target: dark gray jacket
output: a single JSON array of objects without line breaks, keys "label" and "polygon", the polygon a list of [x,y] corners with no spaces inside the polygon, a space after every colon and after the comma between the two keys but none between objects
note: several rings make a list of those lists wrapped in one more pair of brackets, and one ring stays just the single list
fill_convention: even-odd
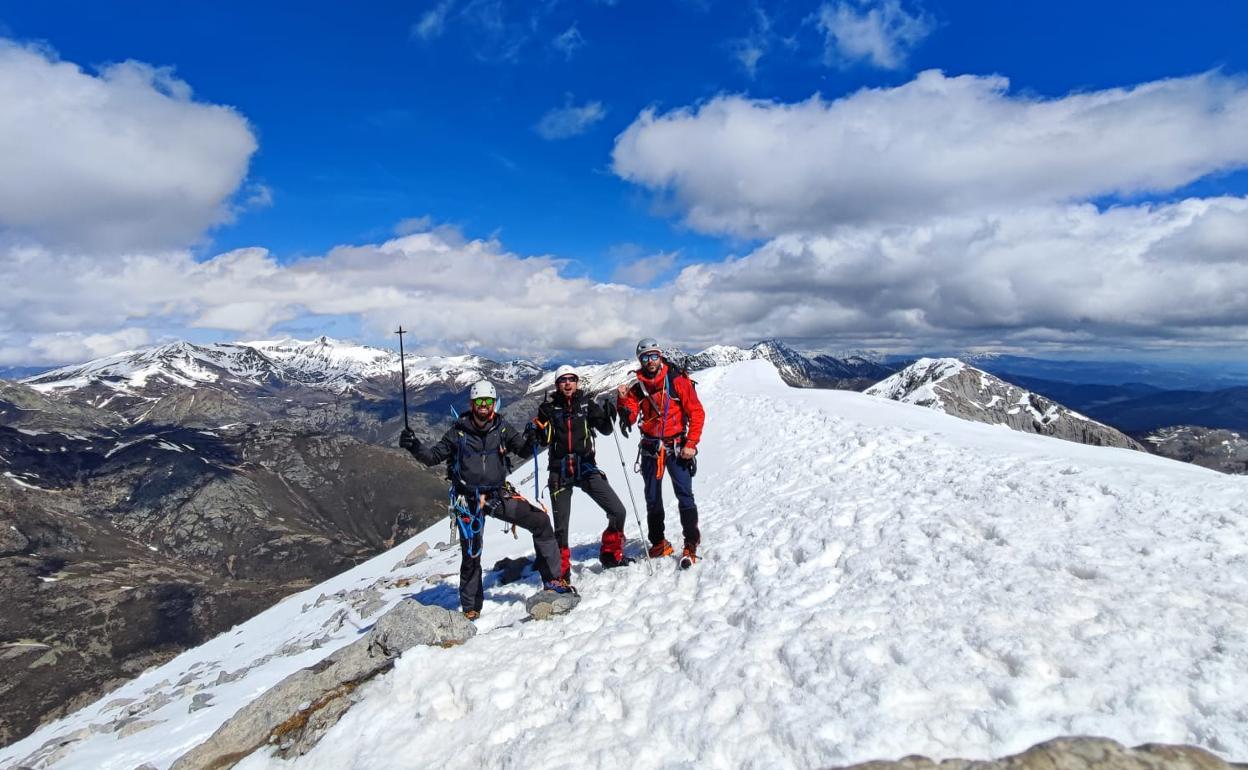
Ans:
[{"label": "dark gray jacket", "polygon": [[526,442],[522,434],[509,425],[500,415],[495,414],[483,428],[478,428],[470,413],[459,418],[437,443],[427,448],[419,445],[410,451],[420,462],[431,466],[446,461],[449,478],[460,492],[470,492],[475,489],[485,490],[502,487],[510,470],[506,455],[509,451],[524,459],[532,455],[534,447]]}]

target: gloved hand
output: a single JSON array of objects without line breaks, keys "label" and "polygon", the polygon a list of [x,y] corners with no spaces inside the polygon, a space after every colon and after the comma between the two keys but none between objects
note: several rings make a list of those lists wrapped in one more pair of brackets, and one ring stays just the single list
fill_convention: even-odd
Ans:
[{"label": "gloved hand", "polygon": [[528,423],[525,428],[522,435],[523,444],[529,445],[540,444],[538,428],[532,423]]},{"label": "gloved hand", "polygon": [[541,422],[546,424],[550,423],[553,417],[554,407],[552,403],[548,400],[541,402],[538,408],[537,413],[538,418]]},{"label": "gloved hand", "polygon": [[620,409],[617,414],[621,435],[627,438],[629,435],[631,428],[628,419],[628,412],[624,409]]},{"label": "gloved hand", "polygon": [[399,440],[399,444],[400,448],[412,453],[419,451],[419,443],[414,432],[407,428],[400,433]]},{"label": "gloved hand", "polygon": [[608,399],[602,402],[602,407],[607,417],[608,421],[614,422],[617,417],[617,410],[615,405],[612,400]]}]

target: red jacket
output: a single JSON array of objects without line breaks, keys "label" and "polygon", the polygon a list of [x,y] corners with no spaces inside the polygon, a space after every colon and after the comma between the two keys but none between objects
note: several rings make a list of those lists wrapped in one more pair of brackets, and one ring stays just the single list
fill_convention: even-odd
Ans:
[{"label": "red jacket", "polygon": [[684,433],[684,446],[695,448],[699,442],[705,418],[705,413],[691,380],[685,374],[675,374],[672,379],[673,394],[669,401],[667,390],[668,365],[665,361],[655,376],[650,378],[640,369],[635,372],[638,382],[643,386],[650,397],[646,397],[635,382],[625,395],[618,398],[618,407],[629,425],[636,423],[640,409],[641,423],[640,428],[643,436],[669,439],[677,437]]}]

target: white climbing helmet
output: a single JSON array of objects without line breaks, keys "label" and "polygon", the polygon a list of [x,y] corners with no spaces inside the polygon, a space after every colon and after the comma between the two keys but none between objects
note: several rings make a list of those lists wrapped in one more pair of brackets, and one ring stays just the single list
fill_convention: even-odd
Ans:
[{"label": "white climbing helmet", "polygon": [[498,398],[496,389],[492,383],[486,380],[479,380],[471,386],[469,394],[470,401],[480,398],[492,398],[497,402]]},{"label": "white climbing helmet", "polygon": [[571,376],[575,378],[579,381],[579,375],[575,367],[566,364],[561,366],[556,370],[555,377],[555,382],[557,383],[566,376]]}]

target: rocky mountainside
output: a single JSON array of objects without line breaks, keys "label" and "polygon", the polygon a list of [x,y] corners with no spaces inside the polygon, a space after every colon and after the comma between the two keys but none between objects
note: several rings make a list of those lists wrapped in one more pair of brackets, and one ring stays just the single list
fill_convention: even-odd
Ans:
[{"label": "rocky mountainside", "polygon": [[310,432],[291,422],[275,422],[239,397],[213,387],[173,390],[156,403],[170,405],[189,398],[226,401],[257,421],[205,427],[174,422],[155,424],[150,417],[133,425],[115,412],[44,395],[23,384],[1,383],[0,394],[0,683],[0,743],[11,741],[74,704],[238,623],[294,590],[315,583],[373,555],[444,516],[444,483],[439,472],[419,467],[400,451],[365,443],[346,435]]},{"label": "rocky mountainside", "polygon": [[956,359],[934,359],[924,358],[866,390],[867,394],[926,407],[973,421],[1005,425],[1015,430],[1056,437],[1089,445],[1118,447],[1147,451],[1141,444],[1118,430],[1092,420],[1053,401],[1018,387]]},{"label": "rocky mountainside", "polygon": [[1174,426],[1151,431],[1143,438],[1144,442],[1154,453],[1173,459],[1228,473],[1248,474],[1248,436],[1234,431],[1193,426]]}]

